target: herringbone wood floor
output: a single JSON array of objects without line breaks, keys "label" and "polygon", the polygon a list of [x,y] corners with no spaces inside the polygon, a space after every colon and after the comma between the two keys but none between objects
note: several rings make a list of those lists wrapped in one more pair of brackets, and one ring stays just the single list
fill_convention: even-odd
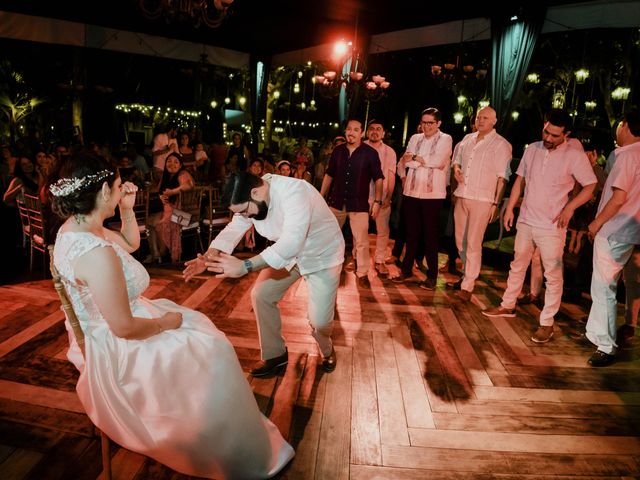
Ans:
[{"label": "herringbone wood floor", "polygon": [[[416,283],[398,284],[372,277],[372,290],[356,289],[353,271],[345,271],[338,296],[335,341],[339,364],[334,373],[327,374],[317,369],[317,352],[305,321],[306,285],[297,282],[281,303],[291,362],[283,375],[268,379],[249,378],[260,406],[296,448],[296,457],[278,479],[439,479],[628,478],[640,475],[640,351],[626,350],[617,363],[606,369],[591,369],[585,362],[593,349],[570,338],[567,334],[580,330],[585,309],[565,302],[557,319],[554,340],[542,347],[528,340],[539,312],[533,305],[520,308],[515,319],[489,319],[480,314],[482,308],[497,303],[504,287],[506,272],[485,268],[471,303],[457,303],[441,277],[436,292],[421,291]],[[58,300],[49,279],[0,287],[0,479],[96,479],[101,472],[99,444],[73,390],[77,375],[65,356],[67,341]],[[179,270],[155,267],[147,297],[165,297],[204,312],[229,336],[246,371],[259,356],[256,328],[248,294],[256,273],[239,280],[221,280],[203,276],[189,284],[183,283]],[[115,479],[185,479],[152,460],[116,446],[112,451]]]}]

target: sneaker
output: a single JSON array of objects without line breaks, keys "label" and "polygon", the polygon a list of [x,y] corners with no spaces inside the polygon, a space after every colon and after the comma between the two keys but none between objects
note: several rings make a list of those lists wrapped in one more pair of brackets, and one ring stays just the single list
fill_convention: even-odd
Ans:
[{"label": "sneaker", "polygon": [[449,282],[446,284],[448,289],[449,288],[455,290],[461,290],[462,279],[459,280],[455,282]]},{"label": "sneaker", "polygon": [[623,324],[617,329],[616,336],[616,342],[620,347],[634,343],[636,338],[635,335],[635,327],[627,324]]},{"label": "sneaker", "polygon": [[369,289],[371,288],[370,282],[368,277],[369,276],[365,275],[361,277],[357,277],[357,284],[358,288]]},{"label": "sneaker", "polygon": [[332,348],[331,354],[327,357],[323,357],[321,363],[321,368],[328,372],[331,372],[335,370],[337,362],[337,358],[335,352],[336,351]]},{"label": "sneaker", "polygon": [[427,277],[424,281],[419,284],[419,287],[423,289],[431,291],[435,290],[436,282],[436,281]]},{"label": "sneaker", "polygon": [[455,293],[455,296],[459,299],[463,301],[467,302],[471,301],[472,292],[465,290],[461,289]]},{"label": "sneaker", "polygon": [[604,367],[609,365],[613,363],[615,359],[615,356],[611,354],[608,354],[597,349],[591,356],[588,360],[588,364],[594,367]]},{"label": "sneaker", "polygon": [[375,263],[375,268],[377,272],[381,275],[388,275],[389,272],[387,267],[385,263]]},{"label": "sneaker", "polygon": [[536,343],[546,343],[552,339],[554,332],[553,326],[539,326],[538,328],[531,337],[531,340]]},{"label": "sneaker", "polygon": [[515,309],[510,309],[500,306],[492,308],[482,311],[482,314],[488,317],[515,317]]},{"label": "sneaker", "polygon": [[250,372],[252,376],[257,377],[272,375],[278,373],[279,369],[284,366],[288,364],[288,351],[285,347],[285,353],[277,357],[266,360],[261,360]]},{"label": "sneaker", "polygon": [[530,293],[528,293],[517,299],[517,302],[519,305],[536,304],[539,300],[538,296]]}]

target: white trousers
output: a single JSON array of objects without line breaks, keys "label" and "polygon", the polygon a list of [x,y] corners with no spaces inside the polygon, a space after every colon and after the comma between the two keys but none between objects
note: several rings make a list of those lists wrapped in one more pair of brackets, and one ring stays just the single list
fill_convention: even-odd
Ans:
[{"label": "white trousers", "polygon": [[[282,334],[282,323],[278,303],[282,298],[289,287],[301,277],[297,264],[291,271],[266,268],[261,271],[251,293],[251,299],[257,322],[261,352],[261,359],[266,360],[279,356],[285,352],[285,340]],[[331,354],[332,348],[331,333],[332,333],[337,291],[339,285],[342,268],[341,264],[336,266],[304,275],[308,292],[308,320],[312,330],[312,334],[318,344],[321,354],[326,357]]]},{"label": "white trousers", "polygon": [[482,246],[484,235],[490,219],[493,205],[489,202],[459,198],[455,202],[454,218],[456,246],[463,264],[463,274],[461,289],[470,292],[474,290],[475,282],[481,270],[482,256]]},{"label": "white trousers", "polygon": [[517,227],[514,249],[514,258],[511,264],[505,292],[503,296],[501,306],[510,309],[515,308],[518,295],[521,293],[525,276],[535,248],[539,248],[546,282],[546,287],[544,307],[540,314],[540,326],[553,326],[555,314],[559,311],[563,288],[563,264],[562,260],[567,231],[563,229],[544,229],[536,228],[520,223]]},{"label": "white trousers", "polygon": [[374,263],[383,263],[387,257],[387,247],[389,242],[390,232],[389,224],[391,213],[391,205],[385,207],[381,207],[375,220],[376,224],[376,248],[374,258]]},{"label": "white trousers", "polygon": [[625,265],[632,255],[635,245],[609,240],[597,235],[594,240],[593,263],[593,271],[591,289],[592,305],[590,311],[586,328],[586,337],[597,346],[600,351],[609,354],[614,354],[617,346],[616,338],[617,303],[616,296],[618,279]]},{"label": "white trousers", "polygon": [[352,233],[354,246],[355,256],[357,262],[357,267],[356,276],[361,277],[367,275],[370,267],[370,257],[368,232],[369,222],[369,212],[348,212],[345,210],[338,210],[332,207],[331,210],[335,215],[341,229],[348,217]]}]

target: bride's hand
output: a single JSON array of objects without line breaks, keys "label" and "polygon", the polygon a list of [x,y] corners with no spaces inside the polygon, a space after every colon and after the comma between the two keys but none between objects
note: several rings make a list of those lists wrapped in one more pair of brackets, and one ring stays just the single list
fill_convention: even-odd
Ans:
[{"label": "bride's hand", "polygon": [[178,329],[182,324],[182,314],[178,312],[166,312],[160,319],[160,323],[165,330]]},{"label": "bride's hand", "polygon": [[122,209],[130,209],[134,206],[136,198],[136,194],[138,187],[134,184],[130,182],[124,182],[122,185],[122,196],[119,203],[119,207]]}]

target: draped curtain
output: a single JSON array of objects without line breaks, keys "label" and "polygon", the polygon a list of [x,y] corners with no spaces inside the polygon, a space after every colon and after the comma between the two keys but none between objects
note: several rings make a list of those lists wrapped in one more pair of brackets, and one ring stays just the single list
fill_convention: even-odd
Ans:
[{"label": "draped curtain", "polygon": [[513,22],[499,19],[492,22],[494,28],[492,46],[491,102],[497,113],[498,122],[496,127],[502,134],[506,134],[511,124],[511,112],[517,103],[519,94],[535,48],[539,34],[543,26],[546,10],[539,9],[533,14],[529,14],[522,20]]}]

